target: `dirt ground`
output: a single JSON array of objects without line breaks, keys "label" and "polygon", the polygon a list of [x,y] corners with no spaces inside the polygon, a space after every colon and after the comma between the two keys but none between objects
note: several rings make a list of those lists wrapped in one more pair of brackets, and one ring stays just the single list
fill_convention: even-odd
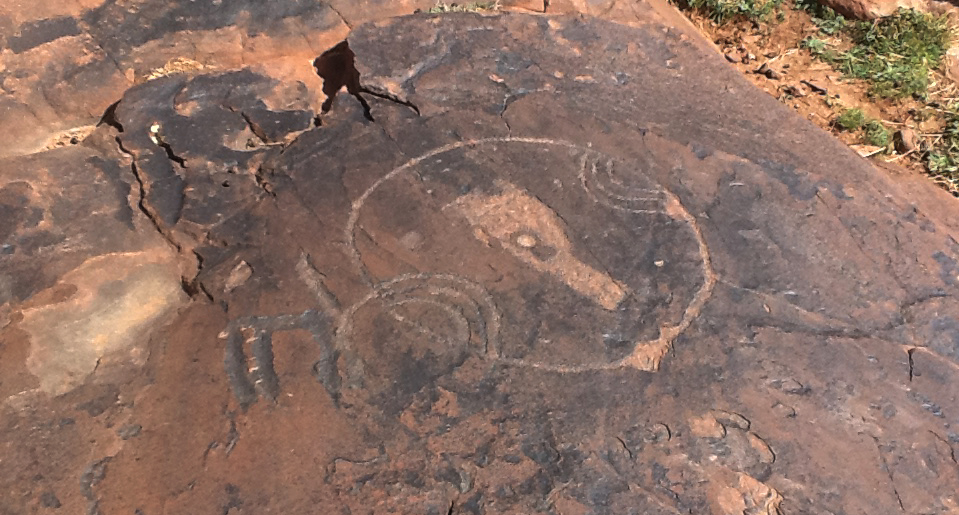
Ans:
[{"label": "dirt ground", "polygon": [[[703,14],[687,9],[682,11],[703,33],[719,47],[729,61],[752,82],[817,125],[830,132],[864,156],[873,159],[894,162],[918,173],[926,174],[924,145],[932,146],[941,136],[944,108],[958,98],[956,83],[937,70],[931,78],[928,97],[924,102],[910,97],[899,99],[883,99],[869,94],[869,85],[863,80],[847,78],[830,64],[818,59],[802,46],[802,41],[811,35],[842,48],[843,42],[839,37],[822,34],[808,12],[794,8],[789,1],[782,5],[782,15],[772,14],[767,21],[734,20],[718,25]],[[834,125],[839,113],[852,108],[859,108],[869,117],[879,120],[893,133],[904,128],[912,129],[917,136],[919,148],[901,153],[890,145],[889,149],[864,144],[859,133],[842,131]],[[959,198],[959,186],[941,177],[931,178]]]}]

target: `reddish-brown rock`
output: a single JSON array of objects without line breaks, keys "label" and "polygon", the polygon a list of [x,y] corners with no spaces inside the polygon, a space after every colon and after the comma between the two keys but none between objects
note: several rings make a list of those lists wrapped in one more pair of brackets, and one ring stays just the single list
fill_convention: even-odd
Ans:
[{"label": "reddish-brown rock", "polygon": [[827,6],[833,9],[837,12],[847,17],[862,20],[870,20],[891,15],[901,8],[913,8],[923,10],[927,9],[930,2],[927,0],[822,0],[822,4]]},{"label": "reddish-brown rock", "polygon": [[0,253],[0,443],[2,509],[12,513],[465,513],[948,513],[959,501],[957,364],[959,360],[959,229],[953,200],[932,185],[876,168],[751,85],[685,30],[662,25],[654,7],[639,3],[636,28],[576,17],[422,14],[356,28],[346,43],[299,61],[277,56],[253,68],[227,71],[201,67],[140,83],[127,90],[88,138],[76,146],[0,161],[0,208],[6,221]]},{"label": "reddish-brown rock", "polygon": [[948,1],[940,0],[821,0],[821,3],[850,18],[862,20],[871,20],[895,14],[898,9],[914,9],[939,15],[948,13],[954,16],[959,12],[954,4]]}]

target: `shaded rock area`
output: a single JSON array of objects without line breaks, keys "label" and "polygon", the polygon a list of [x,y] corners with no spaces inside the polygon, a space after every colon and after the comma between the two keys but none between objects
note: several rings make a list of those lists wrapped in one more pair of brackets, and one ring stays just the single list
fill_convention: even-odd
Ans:
[{"label": "shaded rock area", "polygon": [[[1,513],[213,513],[640,514],[956,513],[959,508],[959,397],[959,224],[953,199],[933,185],[876,168],[748,83],[690,32],[663,24],[660,7],[637,2],[635,28],[584,17],[423,13],[354,27],[347,44],[333,38],[303,60],[272,59],[234,70],[193,69],[118,88],[99,124],[80,144],[0,161],[0,392]],[[246,23],[305,23],[302,13],[275,8]],[[350,20],[343,6],[322,6],[313,24]],[[241,23],[233,19],[200,29],[229,32]]]}]

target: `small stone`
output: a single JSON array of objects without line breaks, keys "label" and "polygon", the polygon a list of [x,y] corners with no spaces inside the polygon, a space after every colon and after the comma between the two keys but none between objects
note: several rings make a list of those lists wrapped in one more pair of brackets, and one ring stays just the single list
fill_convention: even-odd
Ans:
[{"label": "small stone", "polygon": [[782,78],[782,74],[773,68],[769,67],[768,63],[763,63],[756,71],[756,73],[764,75],[768,78],[775,80],[778,80]]},{"label": "small stone", "polygon": [[140,433],[142,429],[142,426],[138,424],[129,424],[123,426],[117,430],[117,434],[122,440],[126,440],[137,437]]},{"label": "small stone", "polygon": [[790,84],[783,88],[783,91],[790,95],[794,97],[805,97],[806,93],[801,84],[799,83],[793,83],[795,84]]},{"label": "small stone", "polygon": [[889,419],[894,417],[897,413],[896,407],[892,404],[887,404],[882,410],[882,414],[884,418]]},{"label": "small stone", "polygon": [[48,491],[41,494],[40,498],[40,502],[42,506],[46,508],[59,509],[62,505],[60,501],[56,495],[52,491]]},{"label": "small stone", "polygon": [[827,89],[821,86],[814,82],[807,80],[802,80],[801,83],[807,86],[814,92],[821,94],[828,94]]},{"label": "small stone", "polygon": [[725,427],[734,427],[745,431],[750,428],[750,421],[741,415],[737,413],[721,410],[714,410],[710,413],[717,421]]},{"label": "small stone", "polygon": [[772,381],[772,385],[777,388],[786,393],[796,395],[803,395],[809,392],[810,389],[794,379],[790,378]]},{"label": "small stone", "polygon": [[247,282],[248,279],[252,276],[253,270],[251,266],[246,262],[241,260],[234,268],[227,279],[224,288],[227,293],[237,288]]},{"label": "small stone", "polygon": [[736,55],[731,52],[725,52],[724,56],[728,62],[732,63],[736,63],[741,62],[742,57]]},{"label": "small stone", "polygon": [[695,436],[702,438],[712,438],[716,439],[723,438],[726,433],[724,426],[717,421],[712,415],[707,414],[703,416],[690,419],[689,424],[691,433]]},{"label": "small stone", "polygon": [[918,139],[916,133],[911,129],[905,128],[896,132],[894,136],[894,142],[897,152],[904,153],[915,151],[918,147],[917,143]]},{"label": "small stone", "polygon": [[784,418],[795,418],[797,415],[796,411],[793,407],[777,402],[772,408],[773,412],[778,415]]},{"label": "small stone", "polygon": [[772,464],[775,460],[775,455],[770,446],[760,437],[752,432],[747,433],[747,438],[751,446],[759,455],[761,463]]},{"label": "small stone", "polygon": [[646,433],[643,440],[650,443],[658,443],[670,440],[671,434],[669,427],[662,423],[656,423],[645,429]]}]

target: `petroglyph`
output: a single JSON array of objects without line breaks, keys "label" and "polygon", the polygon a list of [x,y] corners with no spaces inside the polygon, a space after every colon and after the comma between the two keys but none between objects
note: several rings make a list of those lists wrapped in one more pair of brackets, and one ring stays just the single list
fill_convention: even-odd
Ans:
[{"label": "petroglyph", "polygon": [[273,402],[279,397],[281,385],[274,364],[273,336],[276,332],[304,329],[310,333],[317,345],[319,358],[314,367],[314,374],[335,397],[338,390],[337,376],[333,369],[335,356],[329,337],[329,315],[312,310],[294,315],[247,317],[234,320],[227,329],[219,335],[226,340],[225,363],[227,375],[236,398],[243,407],[251,405],[261,396]]},{"label": "petroglyph", "polygon": [[660,189],[624,184],[622,177],[616,176],[616,162],[612,159],[590,159],[589,153],[583,153],[581,160],[579,178],[583,187],[594,201],[614,209],[636,213],[658,213],[663,211],[663,202],[666,198],[665,192]]},{"label": "petroglyph", "polygon": [[[693,216],[684,209],[677,197],[645,176],[640,163],[628,163],[577,145],[548,139],[507,137],[458,142],[427,152],[380,177],[352,203],[344,234],[349,258],[371,292],[351,305],[343,308],[326,285],[324,273],[313,266],[305,253],[296,267],[297,275],[316,297],[316,309],[297,315],[254,317],[234,322],[227,332],[227,364],[234,390],[242,403],[251,403],[260,395],[274,400],[280,391],[272,363],[271,333],[300,327],[309,330],[320,347],[317,374],[335,397],[341,385],[360,388],[374,375],[368,362],[383,359],[379,345],[395,345],[421,360],[430,355],[453,367],[466,355],[476,355],[511,365],[561,373],[573,373],[630,368],[655,372],[674,341],[698,315],[716,283],[708,251]],[[596,255],[562,212],[572,208],[549,205],[572,198],[608,218],[616,234],[647,236],[663,230],[676,247],[675,260],[682,260],[700,274],[689,278],[685,293],[667,291],[666,303],[683,302],[671,310],[649,305],[646,295],[663,295],[664,282],[657,275],[667,263],[660,258],[650,267],[627,260],[612,266]],[[551,199],[528,171],[509,169],[509,152],[540,152],[557,184],[574,186]],[[547,303],[520,314],[503,314],[498,306],[515,301],[519,285],[523,288],[553,288],[561,302],[575,302],[578,307]],[[363,258],[364,252],[393,252],[392,248],[421,271],[390,277],[380,270],[373,272]],[[506,281],[491,282],[480,270],[502,261],[503,252],[516,262]],[[440,242],[426,239],[418,223],[467,228],[453,230]],[[415,215],[364,217],[364,206],[375,202],[379,212],[423,206]],[[406,335],[389,343],[374,342],[384,323]],[[465,263],[446,255],[450,248],[473,248]],[[611,359],[605,349],[610,343],[628,346],[628,351]],[[572,293],[564,293],[536,278],[541,274],[554,279]],[[556,357],[549,350],[556,341],[566,341],[567,355]],[[472,162],[477,168],[466,171],[452,169],[446,162]],[[598,311],[581,319],[562,314],[586,308]],[[611,239],[609,245],[636,245],[642,242]],[[521,346],[532,344],[543,350],[531,354]],[[579,325],[574,332],[558,328],[570,322]],[[365,234],[363,246],[356,241],[360,226]],[[650,330],[652,338],[629,336]]]},{"label": "petroglyph", "polygon": [[481,286],[452,275],[417,274],[402,276],[380,285],[372,292],[353,306],[342,315],[338,323],[337,342],[339,348],[348,350],[354,329],[354,319],[358,311],[374,304],[380,304],[396,320],[423,334],[436,336],[430,329],[403,315],[403,308],[419,304],[439,307],[450,316],[456,328],[455,338],[445,343],[452,345],[464,345],[481,353],[496,355],[496,344],[499,331],[500,318],[492,299]]},{"label": "petroglyph", "polygon": [[[675,339],[695,318],[711,294],[715,281],[707,248],[693,216],[684,209],[677,197],[648,178],[638,163],[626,163],[591,149],[566,142],[542,138],[505,137],[458,142],[438,148],[412,159],[379,179],[353,202],[345,236],[352,261],[363,277],[372,284],[376,282],[363,260],[355,237],[363,208],[380,189],[405,174],[435,184],[458,173],[445,165],[454,153],[467,154],[464,160],[481,166],[484,158],[506,160],[497,154],[514,147],[521,147],[523,152],[543,152],[544,157],[567,162],[568,170],[549,169],[559,179],[565,175],[577,182],[594,204],[627,214],[626,224],[642,225],[666,219],[679,222],[680,226],[664,225],[668,230],[691,233],[691,242],[699,248],[694,251],[700,261],[701,278],[690,278],[691,282],[702,281],[678,319],[660,321],[657,338],[635,340],[633,351],[622,359],[600,362],[558,363],[507,355],[501,352],[490,357],[515,365],[559,372],[579,372],[630,367],[650,371],[656,370]],[[536,194],[515,183],[527,180],[526,170],[511,170],[508,161],[494,165],[505,168],[483,169],[496,178],[483,190],[470,184],[460,184],[466,194],[446,193],[452,196],[443,210],[443,216],[459,215],[469,222],[474,240],[487,245],[492,240],[533,270],[551,275],[607,311],[617,311],[622,317],[642,317],[621,304],[629,298],[642,302],[629,283],[612,273],[587,264],[575,255],[585,249],[576,249],[562,215]],[[582,342],[587,346],[601,345],[603,335],[615,331],[597,328],[594,342]],[[474,169],[451,181],[463,181],[483,174]],[[445,192],[430,189],[427,194],[441,199]],[[491,288],[490,293],[495,300],[498,293]],[[385,200],[394,198],[383,193]]]},{"label": "petroglyph", "polygon": [[559,217],[542,202],[510,184],[502,183],[503,192],[492,196],[477,194],[466,195],[457,200],[456,207],[477,229],[495,238],[515,256],[536,269],[557,276],[573,289],[590,298],[608,310],[614,310],[627,294],[626,288],[615,281],[610,276],[583,263],[572,254],[571,245]]}]

